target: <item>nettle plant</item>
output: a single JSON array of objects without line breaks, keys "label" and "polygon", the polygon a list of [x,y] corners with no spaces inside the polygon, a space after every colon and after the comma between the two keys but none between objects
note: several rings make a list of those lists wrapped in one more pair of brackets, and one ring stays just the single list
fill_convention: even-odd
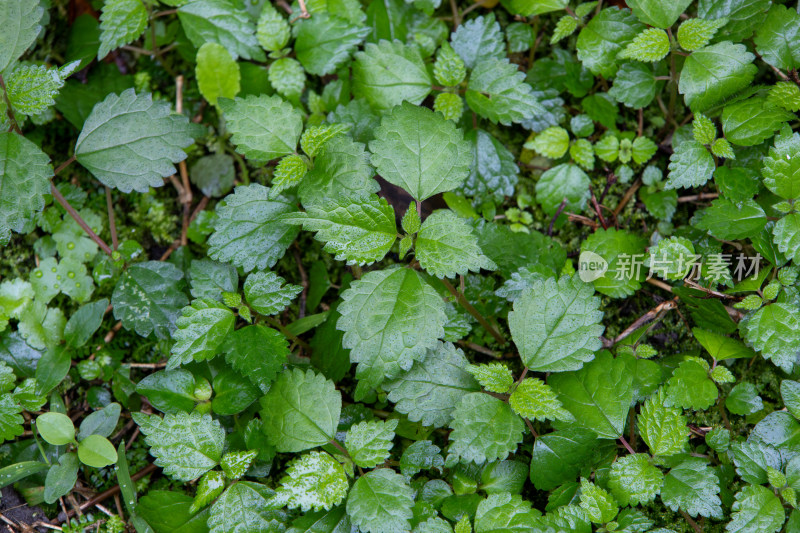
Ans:
[{"label": "nettle plant", "polygon": [[[80,17],[62,1],[0,0],[0,274],[0,439],[0,487],[13,485],[31,505],[42,505],[63,530],[256,532],[477,533],[524,531],[799,531],[800,474],[800,216],[794,203],[800,198],[800,5],[772,0],[636,0],[571,4],[567,0],[409,1],[117,0],[86,2]],[[119,492],[115,513],[102,505]]]}]

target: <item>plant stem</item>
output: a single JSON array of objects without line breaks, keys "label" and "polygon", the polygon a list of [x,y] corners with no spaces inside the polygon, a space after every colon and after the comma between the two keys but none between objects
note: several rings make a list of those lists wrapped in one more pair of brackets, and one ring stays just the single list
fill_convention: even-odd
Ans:
[{"label": "plant stem", "polygon": [[106,185],[105,190],[109,222],[110,231],[112,240],[112,245],[114,250],[118,250],[118,239],[114,213],[111,192],[110,188]]},{"label": "plant stem", "polygon": [[620,435],[618,438],[623,445],[628,451],[631,455],[636,453],[635,451],[630,445],[624,437],[624,436]]},{"label": "plant stem", "polygon": [[343,455],[349,458],[350,456],[349,452],[340,444],[334,439],[332,439],[328,442],[332,445],[340,451],[341,451]]},{"label": "plant stem", "polygon": [[696,533],[703,533],[703,529],[689,516],[687,512],[681,509],[680,511],[682,515],[687,522],[693,529]]},{"label": "plant stem", "polygon": [[91,228],[82,218],[78,212],[70,205],[66,199],[54,185],[51,180],[51,193],[56,200],[70,215],[89,236],[104,252],[110,256],[113,256],[113,251]]},{"label": "plant stem", "polygon": [[7,107],[6,113],[9,118],[11,122],[12,129],[21,136],[22,134],[21,129],[20,129],[16,120],[12,105],[8,96],[7,89],[2,74],[0,74],[0,88],[2,88]]},{"label": "plant stem", "polygon": [[537,433],[534,429],[531,423],[528,419],[523,417],[523,419],[534,438],[538,438],[538,434]]},{"label": "plant stem", "polygon": [[561,214],[566,206],[567,200],[568,199],[564,198],[561,203],[558,209],[551,220],[548,229],[548,236],[552,236],[553,231],[555,222]]},{"label": "plant stem", "polygon": [[453,294],[460,305],[482,325],[497,341],[501,345],[505,345],[506,341],[500,333],[488,323],[488,321],[467,301],[463,294],[458,292],[447,279],[442,279],[441,281],[451,294]]}]

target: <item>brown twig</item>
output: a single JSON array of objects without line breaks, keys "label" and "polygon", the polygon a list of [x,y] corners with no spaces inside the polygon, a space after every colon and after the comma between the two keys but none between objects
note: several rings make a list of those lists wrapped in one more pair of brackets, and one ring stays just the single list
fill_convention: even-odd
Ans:
[{"label": "brown twig", "polygon": [[495,359],[503,359],[503,354],[499,352],[494,351],[479,345],[475,343],[462,340],[456,341],[459,345],[477,352],[486,355]]},{"label": "brown twig", "polygon": [[693,529],[696,533],[703,533],[703,529],[693,520],[685,510],[681,509],[680,511],[682,515],[687,522]]},{"label": "brown twig", "polygon": [[107,186],[105,186],[105,191],[106,197],[110,231],[112,240],[112,245],[114,250],[118,250],[118,238],[116,225],[111,192],[110,188]]},{"label": "brown twig", "polygon": [[706,200],[715,199],[719,197],[719,193],[699,193],[699,194],[680,197],[676,200],[680,203],[684,203],[698,201]]},{"label": "brown twig", "polygon": [[548,236],[552,236],[553,231],[555,222],[561,214],[565,208],[567,202],[567,198],[563,198],[561,203],[559,207],[552,218],[548,227]]},{"label": "brown twig", "polygon": [[642,326],[652,321],[660,319],[667,311],[677,308],[677,296],[676,298],[662,302],[639,318],[613,340],[613,344],[617,344]]},{"label": "brown twig", "polygon": [[484,6],[489,0],[478,0],[478,1],[474,3],[470,6],[460,13],[460,17],[462,21],[464,17],[464,16],[476,9]]},{"label": "brown twig", "polygon": [[632,198],[642,183],[640,179],[637,179],[632,186],[628,189],[618,205],[613,211],[615,218],[618,216]]},{"label": "brown twig", "polygon": [[301,13],[292,19],[291,18],[290,23],[294,23],[297,20],[301,18],[303,19],[307,19],[311,16],[306,7],[305,0],[298,0],[299,5],[300,7]]},{"label": "brown twig", "polygon": [[592,220],[585,216],[572,213],[566,213],[569,220],[575,222],[579,222],[583,224],[591,227],[595,229],[600,227],[600,224]]},{"label": "brown twig", "polygon": [[104,252],[110,256],[114,253],[112,250],[92,229],[83,219],[77,211],[70,205],[66,199],[51,182],[51,194],[56,200],[70,215],[88,235]]},{"label": "brown twig", "polygon": [[630,454],[636,454],[636,452],[635,451],[627,441],[623,435],[619,435],[618,440],[620,441]]},{"label": "brown twig", "polygon": [[506,341],[500,333],[493,327],[487,321],[466,299],[463,293],[458,292],[447,279],[441,279],[442,283],[455,298],[461,306],[481,324],[497,341],[501,345],[505,345]]},{"label": "brown twig", "polygon": [[450,0],[450,5],[452,13],[453,19],[453,30],[457,29],[460,24],[461,18],[460,18],[456,0]]},{"label": "brown twig", "polygon": [[[78,507],[66,512],[62,511],[58,516],[57,520],[62,523],[77,513],[75,512],[81,512],[94,506],[102,502],[120,492],[120,486],[117,485],[100,493]],[[158,468],[155,464],[150,464],[131,476],[131,481],[137,481],[142,478],[151,473]]]}]

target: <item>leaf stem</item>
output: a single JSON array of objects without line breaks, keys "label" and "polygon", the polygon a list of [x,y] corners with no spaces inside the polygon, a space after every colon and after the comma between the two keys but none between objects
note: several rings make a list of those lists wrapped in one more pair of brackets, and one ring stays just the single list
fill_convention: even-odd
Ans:
[{"label": "leaf stem", "polygon": [[636,452],[635,451],[630,445],[627,441],[624,436],[620,435],[618,438],[620,441],[630,454],[635,454]]},{"label": "leaf stem", "polygon": [[66,199],[55,186],[51,180],[51,193],[54,198],[70,215],[88,235],[107,255],[112,256],[114,251],[99,237],[83,219],[77,211],[70,205]]},{"label": "leaf stem", "polygon": [[2,88],[7,107],[7,115],[11,122],[12,129],[21,136],[22,134],[21,129],[20,129],[15,117],[14,111],[10,101],[5,83],[2,74],[0,74],[0,88]]},{"label": "leaf stem", "polygon": [[461,306],[481,324],[497,341],[501,345],[505,345],[506,341],[500,333],[494,328],[488,322],[466,299],[462,293],[459,293],[447,279],[441,279],[442,283],[455,298]]},{"label": "leaf stem", "polygon": [[328,442],[332,445],[340,451],[341,451],[343,455],[349,458],[350,458],[350,455],[348,451],[340,444],[334,439],[332,439]]}]

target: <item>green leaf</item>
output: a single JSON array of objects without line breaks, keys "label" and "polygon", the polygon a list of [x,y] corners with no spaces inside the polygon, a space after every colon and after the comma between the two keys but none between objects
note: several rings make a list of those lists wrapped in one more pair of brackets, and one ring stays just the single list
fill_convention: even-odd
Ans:
[{"label": "green leaf", "polygon": [[709,376],[707,362],[702,364],[695,359],[688,359],[680,363],[667,383],[666,393],[667,397],[665,405],[679,407],[686,409],[703,410],[708,409],[716,400],[718,396],[717,386]]},{"label": "green leaf", "polygon": [[637,453],[618,458],[612,465],[609,476],[609,486],[614,497],[621,506],[636,506],[653,502],[660,491],[665,476],[657,467],[652,465],[650,457],[646,454]]},{"label": "green leaf", "polygon": [[509,404],[514,412],[530,420],[571,420],[572,416],[562,405],[551,388],[542,381],[536,378],[526,378],[514,389],[509,399]]},{"label": "green leaf", "polygon": [[666,395],[661,388],[657,393],[651,396],[643,405],[637,419],[640,434],[654,456],[669,456],[679,454],[684,452],[688,443],[689,432],[687,428],[688,420],[678,408],[666,406]]},{"label": "green leaf", "polygon": [[291,35],[290,27],[287,21],[277,10],[271,3],[265,3],[262,9],[257,25],[256,36],[259,43],[266,51],[279,51],[285,47],[288,42]]},{"label": "green leaf", "polygon": [[[284,531],[288,516],[278,509],[274,501],[275,492],[263,485],[249,481],[241,481],[230,486],[214,504],[208,517],[207,525],[209,533],[271,533]],[[198,531],[205,531],[204,524],[199,524]]]},{"label": "green leaf", "polygon": [[645,62],[656,62],[666,57],[670,50],[670,44],[668,35],[664,30],[656,28],[648,28],[635,37],[617,57],[621,59],[632,59]]},{"label": "green leaf", "polygon": [[374,109],[389,109],[404,101],[417,105],[430,93],[432,80],[419,51],[416,46],[403,44],[398,41],[387,41],[381,40],[378,44],[368,43],[364,50],[355,54],[355,60],[352,65],[353,92],[356,97],[364,98]]},{"label": "green leaf", "polygon": [[75,440],[75,429],[72,420],[64,414],[56,412],[49,412],[41,415],[36,419],[36,426],[39,433],[44,440],[52,445],[59,446],[71,443]]},{"label": "green leaf", "polygon": [[512,196],[517,183],[519,170],[516,164],[516,158],[503,144],[492,135],[481,129],[469,130],[465,136],[468,142],[472,143],[473,161],[471,167],[471,171],[464,184],[463,189],[466,194],[475,196],[479,198],[490,197],[497,201],[502,201],[505,196]]},{"label": "green leaf", "polygon": [[797,11],[782,5],[775,4],[771,6],[766,18],[756,30],[756,35],[753,40],[759,53],[766,62],[775,67],[782,70],[790,70],[800,68],[800,15]]},{"label": "green leaf", "polygon": [[163,412],[175,414],[181,411],[189,412],[195,407],[195,397],[194,393],[196,384],[194,376],[189,371],[182,369],[170,371],[159,371],[147,376],[136,385],[136,392],[146,397],[155,408]]},{"label": "green leaf", "polygon": [[190,481],[199,477],[216,466],[221,459],[225,441],[225,432],[218,421],[197,412],[191,414],[181,412],[174,414],[166,414],[163,418],[156,415],[148,415],[141,413],[133,413],[132,417],[146,437],[146,443],[150,448],[149,452],[155,458],[155,464],[163,468],[165,474],[178,481]]},{"label": "green leaf", "polygon": [[212,358],[216,355],[226,336],[233,331],[235,320],[234,315],[230,309],[224,305],[210,299],[195,299],[192,304],[182,309],[182,317],[178,318],[176,323],[177,329],[173,335],[175,342],[172,347],[171,354],[166,369],[170,370],[193,361],[201,361]]},{"label": "green leaf", "polygon": [[499,123],[506,126],[531,119],[535,116],[544,113],[544,109],[534,96],[532,88],[525,81],[525,73],[519,72],[515,64],[510,63],[506,57],[499,60],[489,59],[478,62],[472,71],[465,95],[466,102],[473,111],[494,123]]},{"label": "green leaf", "polygon": [[669,189],[699,187],[703,185],[713,177],[716,167],[713,156],[703,145],[694,140],[687,140],[676,146],[670,158],[668,179],[665,188]]},{"label": "green leaf", "polygon": [[324,124],[326,125],[312,126],[306,128],[301,137],[300,143],[303,150],[309,157],[315,157],[329,140],[336,136],[347,132],[351,126],[344,124]]},{"label": "green leaf", "polygon": [[133,265],[124,273],[115,286],[111,301],[115,318],[122,321],[124,327],[129,330],[133,329],[138,334],[145,337],[153,333],[160,339],[166,338],[174,331],[181,309],[188,304],[188,300],[181,290],[181,281],[184,274],[172,264],[161,262],[149,261]]},{"label": "green leaf", "polygon": [[692,332],[695,338],[717,362],[727,359],[740,358],[751,358],[755,356],[755,353],[741,342],[735,339],[710,331],[705,330],[698,328],[693,328]]},{"label": "green leaf", "polygon": [[[762,410],[764,405],[762,400],[755,385],[747,382],[742,382],[733,387],[727,397],[725,405],[731,413],[744,416],[752,414]],[[720,369],[725,367],[716,367]]]},{"label": "green leaf", "polygon": [[759,144],[773,136],[774,132],[780,129],[784,123],[793,119],[795,115],[775,105],[763,97],[753,97],[732,104],[725,107],[722,114],[722,126],[726,139],[732,143],[742,146],[753,146]]},{"label": "green leaf", "polygon": [[704,112],[749,85],[757,72],[757,67],[751,63],[756,56],[748,52],[744,45],[724,41],[697,50],[688,57],[681,72],[678,91],[683,94],[687,105],[695,112]]},{"label": "green leaf", "polygon": [[283,502],[291,509],[300,508],[303,512],[325,510],[329,510],[343,501],[347,495],[349,484],[342,465],[325,452],[312,451],[292,460],[289,464],[276,495],[278,501]]},{"label": "green leaf", "polygon": [[263,428],[270,442],[281,452],[297,452],[323,445],[333,438],[338,424],[341,408],[341,395],[332,382],[310,370],[303,372],[296,368],[284,372],[275,380],[267,394],[261,399]]},{"label": "green leaf", "polygon": [[579,34],[576,44],[578,58],[586,68],[596,75],[611,79],[617,71],[618,66],[616,59],[620,51],[626,47],[636,36],[642,32],[645,28],[629,10],[621,10],[617,7],[610,7],[602,10],[588,22]]},{"label": "green leaf", "polygon": [[714,36],[720,28],[724,27],[727,23],[729,19],[723,17],[715,20],[707,20],[700,18],[693,18],[683,21],[677,31],[677,40],[681,47],[689,51],[694,51],[705,47]]},{"label": "green leaf", "polygon": [[375,138],[369,145],[372,155],[371,161],[380,175],[390,183],[402,187],[418,201],[424,200],[438,193],[454,189],[462,185],[469,172],[471,157],[471,148],[460,130],[452,123],[433,111],[404,102],[386,114],[375,132]]},{"label": "green leaf", "polygon": [[[10,393],[0,396],[0,441],[10,441],[23,434],[23,426],[24,420],[21,415],[23,408]],[[0,478],[0,482],[3,482],[2,478]]]},{"label": "green leaf", "polygon": [[782,198],[789,200],[794,200],[800,198],[800,134],[787,131],[776,137],[774,146],[770,148],[768,155],[763,158],[762,173],[764,177],[764,185],[771,191]]},{"label": "green leaf", "polygon": [[479,464],[499,459],[504,459],[511,453],[515,452],[522,440],[525,427],[522,420],[513,412],[508,404],[492,396],[482,393],[470,393],[464,396],[454,411],[450,426],[453,430],[449,437],[450,442],[449,453],[464,462],[474,462]]},{"label": "green leaf", "polygon": [[719,480],[715,471],[709,466],[707,461],[695,457],[684,461],[671,469],[665,478],[661,493],[661,498],[665,505],[674,511],[683,510],[693,517],[699,516],[721,518],[722,512],[718,495],[720,491]]},{"label": "green leaf", "polygon": [[682,0],[672,3],[665,3],[660,0],[629,0],[628,4],[639,20],[648,25],[666,29],[672,26],[686,9],[691,4],[693,0]]},{"label": "green leaf", "polygon": [[292,154],[282,158],[274,170],[270,193],[270,199],[276,198],[278,194],[299,184],[308,172],[308,166],[302,156],[296,154]]},{"label": "green leaf", "polygon": [[406,268],[397,268],[369,272],[355,282],[343,294],[339,311],[342,315],[337,324],[337,329],[344,331],[343,346],[351,350],[351,362],[359,363],[355,376],[373,388],[378,385],[386,378],[395,378],[404,370],[410,369],[414,361],[423,359],[428,349],[436,347],[436,341],[444,335],[443,326],[447,320],[442,299],[434,289],[424,281],[416,271]]},{"label": "green leaf", "polygon": [[739,533],[754,531],[769,533],[775,533],[782,529],[786,517],[782,502],[770,489],[760,486],[747,485],[736,494],[732,509],[731,520],[726,527],[727,531]]},{"label": "green leaf", "polygon": [[458,54],[467,68],[474,69],[479,62],[483,60],[497,61],[505,58],[505,45],[502,32],[499,24],[495,19],[494,13],[486,16],[480,16],[466,22],[458,27],[451,35],[452,50]]},{"label": "green leaf", "polygon": [[595,485],[586,479],[581,477],[581,483],[580,506],[586,513],[592,522],[598,524],[604,524],[610,522],[617,516],[618,510],[618,505],[612,496],[604,489]]},{"label": "green leaf", "polygon": [[226,477],[232,480],[240,479],[248,470],[257,456],[259,452],[254,449],[249,451],[230,451],[223,456],[221,462],[221,467]]},{"label": "green leaf", "polygon": [[357,479],[348,496],[346,507],[348,516],[359,529],[367,533],[379,533],[393,531],[407,531],[411,529],[409,520],[413,517],[412,508],[414,504],[414,492],[402,476],[389,469],[378,469],[367,473]]},{"label": "green leaf", "polygon": [[782,380],[780,386],[781,397],[788,411],[794,416],[800,415],[800,382],[788,380]]},{"label": "green leaf", "polygon": [[221,348],[226,354],[226,361],[234,368],[260,388],[265,394],[269,389],[270,385],[287,360],[288,354],[288,342],[282,334],[268,327],[259,325],[253,325],[241,328],[229,334]]},{"label": "green leaf", "polygon": [[797,347],[800,343],[800,309],[795,305],[788,303],[774,303],[758,310],[741,322],[739,326],[743,339],[756,350],[761,352],[765,359],[769,360],[786,371],[790,372],[797,358]]},{"label": "green leaf", "polygon": [[179,7],[177,11],[179,20],[188,40],[198,49],[207,42],[218,43],[226,48],[231,56],[260,61],[265,61],[265,55],[259,46],[255,36],[255,29],[246,13],[229,0],[190,0]]},{"label": "green leaf", "polygon": [[594,296],[592,285],[585,283],[577,277],[563,277],[557,281],[553,278],[534,280],[531,287],[514,301],[513,311],[509,313],[509,328],[525,365],[531,370],[543,372],[559,372],[579,369],[584,363],[592,360],[596,351],[603,347],[599,338],[605,328],[600,324],[603,314],[599,311],[600,299]]},{"label": "green leaf", "polygon": [[232,99],[241,91],[240,81],[241,77],[239,66],[223,46],[213,42],[207,42],[201,46],[197,53],[195,72],[200,92],[210,104],[217,105],[217,99],[220,97]]},{"label": "green leaf", "polygon": [[633,62],[629,62],[622,65],[617,72],[613,87],[608,92],[614,99],[630,108],[638,109],[647,107],[655,98],[657,87],[657,83],[651,66]]},{"label": "green leaf", "polygon": [[389,457],[399,420],[377,421],[360,422],[349,429],[346,437],[345,446],[351,458],[356,465],[365,468],[373,468],[382,463]]},{"label": "green leaf", "polygon": [[514,382],[513,375],[507,366],[501,363],[480,364],[482,365],[470,364],[465,368],[469,373],[473,375],[483,388],[489,391],[502,394],[509,391]]},{"label": "green leaf", "polygon": [[83,464],[96,468],[101,468],[116,463],[118,459],[117,452],[112,443],[106,438],[100,435],[93,434],[88,436],[79,443],[78,448],[78,457]]},{"label": "green leaf", "polygon": [[302,66],[297,60],[287,57],[283,57],[271,64],[268,73],[269,83],[277,92],[291,101],[298,100],[303,91],[306,81],[306,77],[305,72]]},{"label": "green leaf", "polygon": [[506,493],[490,494],[490,495],[479,503],[475,512],[474,526],[477,533],[503,532],[520,532],[533,530],[532,525],[534,520],[540,516],[540,512],[532,508],[531,503],[523,499],[520,495]]},{"label": "green leaf", "polygon": [[569,134],[565,129],[558,126],[554,126],[546,129],[541,132],[529,143],[525,143],[525,148],[532,149],[544,156],[553,159],[559,159],[566,153],[569,147]]},{"label": "green leaf", "polygon": [[49,68],[39,65],[23,65],[16,68],[6,81],[7,95],[13,109],[18,112],[28,115],[37,115],[56,103],[54,97],[58,94],[67,79],[78,66],[78,62],[72,62],[60,68],[56,67]]},{"label": "green leaf", "polygon": [[292,213],[281,218],[283,222],[295,225],[303,225],[304,229],[316,232],[315,239],[325,243],[324,250],[337,255],[335,259],[352,264],[366,265],[381,260],[389,252],[397,237],[397,231],[394,210],[385,200],[373,194],[358,193],[354,195],[340,195],[307,205],[305,213]]},{"label": "green leaf", "polygon": [[[453,87],[457,86],[465,79],[466,73],[465,62],[455,50],[451,47],[449,43],[444,42],[437,53],[433,71],[436,81],[447,87]],[[460,26],[456,33],[460,30],[468,25],[473,24],[473,21],[469,21],[464,25]],[[464,41],[464,45],[471,44]],[[466,49],[461,51],[467,53]],[[474,25],[468,28],[473,28]]]},{"label": "green leaf", "polygon": [[0,71],[3,71],[24,53],[35,41],[41,30],[40,22],[45,11],[38,2],[17,0],[4,2],[0,7],[0,19],[3,23],[5,29],[0,36]]},{"label": "green leaf", "polygon": [[301,286],[286,283],[284,279],[272,272],[252,272],[247,278],[244,284],[244,293],[249,305],[260,314],[267,316],[276,314],[284,310],[302,290]]},{"label": "green leaf", "polygon": [[395,410],[408,415],[409,420],[422,423],[427,426],[440,427],[447,425],[452,419],[452,412],[465,394],[480,390],[479,385],[466,369],[468,362],[462,351],[450,343],[437,343],[421,361],[417,361],[411,369],[392,381],[384,382],[383,388],[389,392],[388,399],[395,404]]},{"label": "green leaf", "polygon": [[65,453],[58,458],[58,463],[51,466],[47,474],[44,486],[44,501],[50,504],[55,503],[60,498],[68,494],[73,488],[77,480],[77,476],[80,463],[75,453]]},{"label": "green leaf", "polygon": [[302,19],[295,24],[294,31],[295,40],[294,49],[297,58],[308,73],[321,76],[333,73],[349,59],[350,55],[369,33],[371,29],[361,24],[354,24],[343,18],[326,13],[319,13],[308,19]]},{"label": "green leaf", "polygon": [[440,453],[441,451],[439,447],[434,445],[428,440],[421,440],[413,443],[406,448],[400,460],[400,469],[403,474],[407,476],[412,476],[423,470],[431,470],[436,469],[441,471],[444,466],[444,460]]},{"label": "green leaf", "polygon": [[401,220],[402,229],[410,236],[418,232],[421,226],[421,221],[420,216],[413,202],[411,202]]},{"label": "green leaf", "polygon": [[0,487],[6,487],[26,477],[48,469],[48,464],[37,461],[22,461],[5,467],[0,468]]},{"label": "green leaf", "polygon": [[692,221],[696,228],[708,231],[709,234],[719,239],[735,240],[755,236],[763,230],[767,223],[767,217],[762,207],[755,200],[747,199],[737,205],[725,198],[717,198],[712,203],[710,207],[696,213]]},{"label": "green leaf", "polygon": [[633,377],[622,359],[614,359],[608,351],[601,351],[591,363],[587,363],[579,370],[572,372],[562,372],[553,374],[549,377],[548,384],[557,394],[564,407],[574,416],[575,420],[570,427],[581,427],[593,431],[602,438],[616,439],[622,434],[633,395]]},{"label": "green leaf", "polygon": [[355,142],[347,136],[339,135],[329,140],[322,146],[320,154],[315,157],[314,167],[304,178],[299,187],[299,195],[304,205],[319,204],[332,197],[340,195],[349,196],[366,193],[368,194],[378,192],[380,188],[377,181],[371,178],[375,173],[373,168],[369,164],[369,157],[363,144]]},{"label": "green leaf", "polygon": [[106,57],[108,53],[124,45],[128,45],[139,37],[147,26],[148,16],[145,6],[140,0],[108,0],[103,5],[100,27],[100,44],[96,59],[101,60]]},{"label": "green leaf", "polygon": [[599,256],[608,263],[608,269],[605,274],[593,281],[595,289],[599,292],[615,298],[627,296],[631,294],[640,287],[644,277],[643,269],[636,270],[633,263],[637,256],[643,261],[645,243],[640,237],[622,230],[611,228],[607,230],[598,229],[581,244],[581,254],[591,252]]},{"label": "green leaf", "polygon": [[236,145],[237,151],[249,159],[268,161],[294,152],[303,129],[302,114],[279,96],[251,95],[244,98],[237,98],[232,101],[223,99],[218,103],[224,114],[227,130],[232,133],[231,142]]},{"label": "green leaf", "polygon": [[221,495],[225,488],[225,476],[220,470],[212,470],[203,475],[198,482],[194,500],[190,510],[192,512],[196,512],[206,507],[217,499]]},{"label": "green leaf", "polygon": [[175,164],[186,159],[184,149],[194,142],[192,138],[197,129],[184,115],[172,114],[168,102],[153,101],[150,93],[136,94],[132,88],[119,94],[111,94],[95,106],[85,122],[75,147],[76,160],[105,185],[127,193],[132,191],[147,192],[149,188],[163,185],[164,178],[176,173]]},{"label": "green leaf", "polygon": [[90,414],[81,422],[78,434],[78,439],[81,440],[90,435],[99,435],[103,437],[109,437],[115,429],[120,416],[121,410],[120,404],[114,402]]},{"label": "green leaf", "polygon": [[12,231],[19,233],[26,231],[34,216],[44,208],[44,194],[49,193],[49,181],[53,173],[49,157],[45,154],[31,141],[13,132],[0,132],[0,168],[3,168],[3,173],[0,177],[0,246],[9,243]]},{"label": "green leaf", "polygon": [[108,299],[103,299],[83,305],[69,318],[65,327],[64,334],[64,339],[67,345],[76,348],[83,346],[100,327],[104,315],[109,303]]},{"label": "green leaf", "polygon": [[218,216],[214,224],[214,232],[208,240],[209,247],[208,256],[216,260],[230,262],[248,272],[254,269],[269,269],[280,259],[299,233],[299,229],[280,221],[281,215],[295,211],[294,205],[281,196],[273,200],[269,199],[270,188],[257,184],[247,186],[240,186],[235,189],[233,194],[228,195],[217,205],[216,212]]},{"label": "green leaf", "polygon": [[457,274],[464,275],[470,271],[477,272],[482,269],[494,270],[498,267],[483,254],[479,246],[477,237],[472,233],[472,229],[468,223],[449,210],[441,210],[433,213],[424,221],[417,235],[415,246],[415,253],[421,267],[438,278],[453,277]]},{"label": "green leaf", "polygon": [[548,491],[554,489],[566,481],[574,481],[583,468],[591,464],[594,454],[603,450],[603,446],[594,432],[579,428],[572,428],[543,435],[535,440],[531,459],[530,478],[537,489]]}]

